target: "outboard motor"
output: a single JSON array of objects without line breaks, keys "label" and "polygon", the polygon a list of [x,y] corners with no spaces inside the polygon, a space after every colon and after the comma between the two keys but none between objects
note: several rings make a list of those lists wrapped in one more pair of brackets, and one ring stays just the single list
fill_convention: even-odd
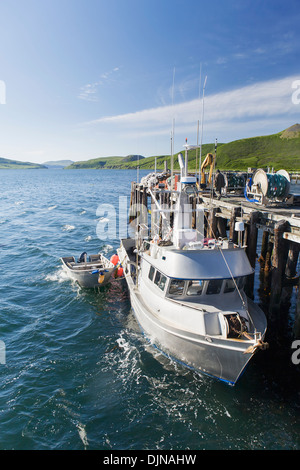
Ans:
[{"label": "outboard motor", "polygon": [[84,262],[84,264],[87,260],[87,253],[85,252],[83,252],[80,256],[77,262],[80,263]]}]

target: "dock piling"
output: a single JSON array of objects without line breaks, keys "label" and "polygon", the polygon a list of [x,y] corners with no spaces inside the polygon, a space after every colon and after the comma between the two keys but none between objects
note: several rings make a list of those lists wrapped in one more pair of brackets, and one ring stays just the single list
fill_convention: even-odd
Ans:
[{"label": "dock piling", "polygon": [[283,233],[287,228],[287,223],[284,219],[275,224],[274,231],[274,242],[272,258],[272,284],[270,300],[270,305],[269,312],[273,314],[274,312],[278,312],[280,309],[280,303],[283,280],[284,275],[287,261],[288,249],[288,245],[283,237]]}]

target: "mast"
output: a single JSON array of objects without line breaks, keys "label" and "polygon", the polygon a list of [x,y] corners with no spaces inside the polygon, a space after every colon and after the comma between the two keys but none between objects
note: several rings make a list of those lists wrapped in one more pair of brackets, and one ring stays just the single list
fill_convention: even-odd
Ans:
[{"label": "mast", "polygon": [[[172,105],[173,115],[172,124],[171,143],[171,191],[173,190],[174,182],[173,184],[174,165],[174,129],[175,125],[174,110],[174,95],[175,75],[175,68],[174,66],[173,75],[172,95]],[[171,202],[172,200],[172,193],[171,195]]]},{"label": "mast", "polygon": [[207,77],[206,75],[203,87],[202,107],[202,111],[201,126],[201,132],[200,149],[200,155],[199,172],[199,178],[200,180],[201,172],[202,149],[203,131],[204,111],[204,97],[207,78]]},{"label": "mast", "polygon": [[[198,155],[199,137],[199,124],[200,122],[198,118],[197,125],[197,140],[196,157],[195,172],[195,176],[197,177],[198,159]],[[200,62],[200,69],[199,86],[199,107],[200,109],[200,104],[201,86],[201,77],[202,65]],[[200,154],[200,160],[201,158],[201,152]],[[199,113],[200,115],[200,112]]]}]

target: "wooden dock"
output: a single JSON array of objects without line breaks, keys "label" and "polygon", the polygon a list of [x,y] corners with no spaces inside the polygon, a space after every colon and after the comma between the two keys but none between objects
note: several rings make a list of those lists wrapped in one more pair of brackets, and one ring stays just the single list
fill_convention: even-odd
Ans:
[{"label": "wooden dock", "polygon": [[[297,270],[300,246],[300,202],[295,198],[294,204],[279,203],[266,206],[249,202],[242,195],[227,195],[219,200],[208,192],[199,192],[197,196],[191,197],[190,202],[194,208],[200,203],[204,210],[205,238],[229,238],[235,243],[240,242],[245,248],[249,260],[255,272],[248,280],[246,287],[246,292],[249,297],[254,298],[254,283],[259,283],[258,291],[261,304],[268,317],[269,322],[278,320],[285,316],[287,322],[289,308],[294,288],[297,292],[297,295],[293,333],[296,338],[300,338],[300,291],[299,276]],[[131,189],[131,207],[141,205],[149,210],[151,203],[151,197],[148,187],[133,182]],[[171,192],[162,190],[160,194],[164,204],[170,204]],[[236,232],[236,222],[244,222],[244,232]],[[254,278],[259,275],[259,279]]]}]

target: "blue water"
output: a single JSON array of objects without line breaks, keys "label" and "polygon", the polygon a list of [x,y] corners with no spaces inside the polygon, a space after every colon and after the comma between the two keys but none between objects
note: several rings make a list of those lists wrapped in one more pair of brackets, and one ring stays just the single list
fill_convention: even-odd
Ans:
[{"label": "blue water", "polygon": [[130,196],[130,181],[136,178],[136,171],[54,170],[1,170],[0,247],[1,251],[0,298],[1,311],[0,339],[5,345],[5,364],[0,364],[0,449],[134,450],[143,449],[159,450],[208,449],[300,449],[300,402],[299,369],[291,362],[292,325],[295,306],[286,313],[290,319],[283,336],[272,333],[269,350],[256,355],[235,388],[209,378],[200,376],[169,360],[149,346],[140,332],[131,312],[126,286],[117,279],[100,292],[82,290],[65,277],[61,269],[60,256],[78,255],[83,251],[90,253],[104,252],[110,257],[119,245],[118,232],[105,241],[97,238],[97,227],[112,216],[99,213],[99,206],[106,203],[119,209],[119,196]]}]

